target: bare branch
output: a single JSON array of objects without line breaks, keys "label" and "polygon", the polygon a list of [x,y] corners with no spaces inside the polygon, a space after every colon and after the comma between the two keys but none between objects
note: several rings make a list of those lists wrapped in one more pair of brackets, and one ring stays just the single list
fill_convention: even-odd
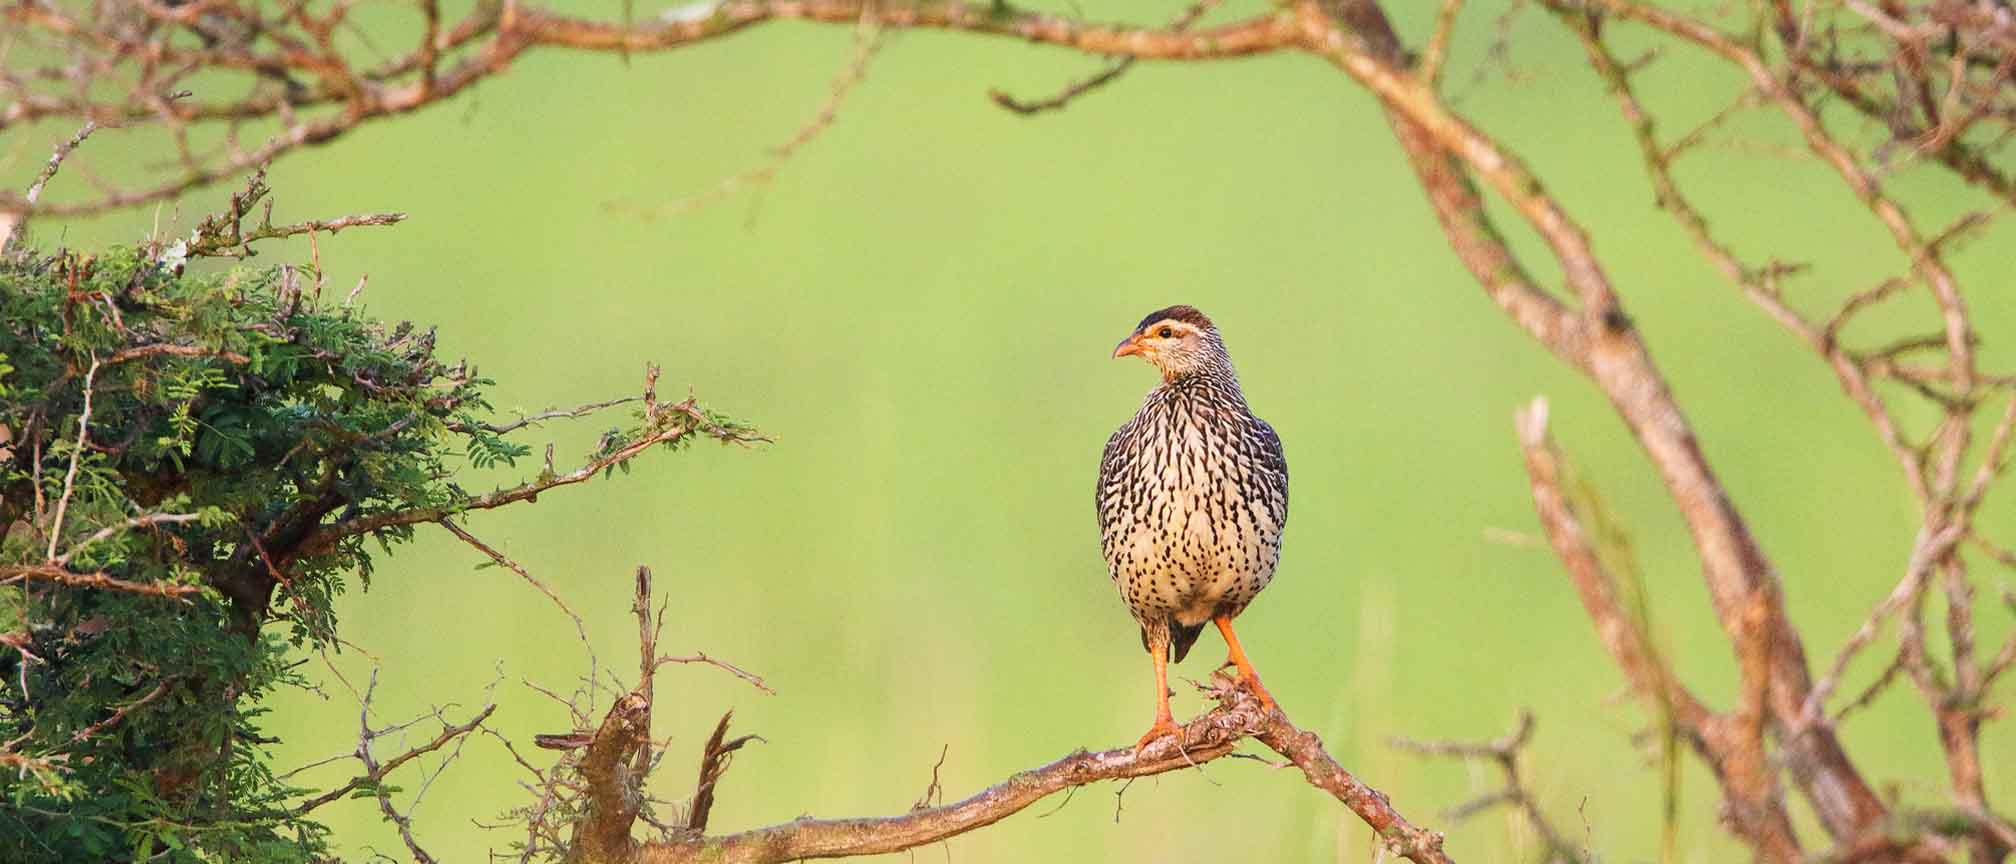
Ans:
[{"label": "bare branch", "polygon": [[[995,104],[1011,112],[1027,116],[1061,109],[1080,96],[1105,86],[1125,73],[1139,60],[1140,56],[1129,56],[1110,61],[1099,73],[1070,83],[1053,95],[1039,100],[1021,100],[1001,89],[990,90],[989,97]],[[1223,0],[1195,0],[1171,21],[1168,29],[1173,32],[1184,32]]]},{"label": "bare branch", "polygon": [[[374,69],[363,69],[337,50],[326,31],[299,33],[300,18],[277,22],[265,32],[280,47],[240,46],[196,51],[165,40],[133,36],[48,6],[15,6],[0,11],[13,25],[45,32],[110,68],[139,59],[191,68],[233,70],[268,78],[296,72],[321,82],[227,101],[170,100],[143,88],[111,100],[15,91],[15,102],[0,107],[0,125],[67,114],[113,122],[164,125],[179,141],[191,124],[227,124],[232,131],[254,119],[274,122],[282,128],[255,148],[230,147],[218,158],[186,161],[181,174],[145,188],[106,191],[94,198],[13,208],[21,219],[28,215],[79,216],[163,200],[249,172],[302,148],[329,143],[369,124],[443,102],[509,68],[528,50],[550,48],[629,54],[676,49],[777,19],[859,24],[866,28],[889,27],[955,30],[1027,40],[1105,56],[1203,60],[1245,56],[1290,48],[1294,33],[1282,16],[1267,14],[1195,34],[1163,29],[1094,24],[1000,4],[934,3],[918,5],[859,0],[723,0],[693,14],[681,9],[648,21],[598,21],[573,17],[523,2],[479,4],[443,33],[435,5],[421,3],[422,26],[435,37]],[[289,50],[276,35],[283,23],[318,45]],[[830,122],[830,108],[787,148],[795,147]],[[218,0],[201,8],[237,8],[233,0]],[[751,173],[774,173],[775,165]]]},{"label": "bare branch", "polygon": [[666,664],[703,664],[715,666],[747,682],[766,694],[775,695],[776,691],[767,685],[762,677],[749,672],[736,665],[708,655],[702,651],[686,656],[658,656],[652,666],[654,670]]},{"label": "bare branch", "polygon": [[[488,704],[467,722],[454,725],[444,718],[441,707],[408,722],[380,729],[371,727],[372,702],[379,672],[374,668],[366,688],[359,700],[359,736],[353,755],[365,767],[365,772],[340,787],[304,802],[294,809],[296,814],[305,814],[332,801],[339,800],[356,791],[367,791],[375,798],[384,817],[395,826],[401,839],[417,864],[435,864],[436,859],[421,847],[412,833],[412,812],[431,783],[446,767],[446,761],[418,789],[407,811],[402,813],[393,804],[385,781],[393,771],[419,756],[436,751],[452,743],[456,748],[447,759],[452,760],[469,734],[483,727],[483,723],[496,709],[495,703]],[[393,734],[429,718],[441,723],[442,729],[434,739],[382,762],[373,754],[373,742],[386,735]]]},{"label": "bare branch", "polygon": [[588,639],[582,619],[554,592],[522,566],[458,526],[451,520],[445,517],[438,520],[441,525],[464,542],[482,552],[498,565],[511,570],[543,594],[572,620],[582,641],[586,643]]},{"label": "bare branch", "polygon": [[0,254],[4,254],[27,221],[29,211],[37,204],[46,185],[55,175],[63,163],[79,145],[98,128],[94,121],[87,120],[72,137],[56,145],[50,158],[28,187],[20,203],[16,205],[0,198]]},{"label": "bare branch", "polygon": [[1441,849],[1441,835],[1414,826],[1396,813],[1383,795],[1360,783],[1325,753],[1317,737],[1293,726],[1282,712],[1264,712],[1251,694],[1222,678],[1216,679],[1214,692],[1222,704],[1184,725],[1189,749],[1181,751],[1172,739],[1164,738],[1137,755],[1132,745],[1096,753],[1078,751],[956,802],[889,817],[846,819],[805,819],[726,836],[643,844],[635,860],[647,864],[674,864],[678,862],[781,862],[812,858],[881,854],[928,845],[999,821],[1052,794],[1096,782],[1133,778],[1184,770],[1227,755],[1243,738],[1257,738],[1301,768],[1311,783],[1341,799],[1380,836],[1387,849],[1419,864],[1440,864],[1451,860]]},{"label": "bare branch", "polygon": [[88,440],[88,426],[91,418],[95,376],[102,362],[94,356],[83,380],[83,404],[78,420],[77,434],[63,484],[63,490],[56,503],[48,534],[48,543],[45,560],[54,565],[58,560],[56,551],[61,539],[67,509],[74,492],[74,483]]},{"label": "bare branch", "polygon": [[[1679,681],[1619,600],[1614,581],[1586,534],[1564,487],[1564,463],[1547,436],[1547,403],[1538,398],[1515,418],[1537,510],[1550,540],[1566,567],[1600,636],[1634,688],[1672,722],[1714,772],[1727,794],[1732,825],[1766,860],[1795,863],[1803,858],[1788,816],[1777,798],[1772,768],[1764,760],[1762,734],[1763,706],[1762,689],[1768,686],[1771,654],[1750,649],[1738,653],[1747,662],[1743,681],[1753,693],[1737,716],[1711,714]],[[1751,639],[1768,632],[1768,607],[1760,602],[1746,618]]]},{"label": "bare branch", "polygon": [[881,24],[876,14],[876,0],[865,0],[855,30],[855,51],[848,65],[832,82],[826,99],[814,114],[791,138],[772,150],[767,160],[757,167],[723,178],[710,189],[665,203],[644,208],[644,214],[654,216],[667,210],[686,211],[714,202],[742,188],[769,184],[797,152],[817,138],[837,121],[840,107],[864,78],[881,45]]},{"label": "bare branch", "polygon": [[456,420],[443,425],[451,431],[465,433],[480,430],[496,434],[504,434],[548,420],[578,418],[608,408],[639,401],[641,396],[628,396],[599,402],[589,403],[568,409],[553,409],[529,415],[522,415],[518,420],[501,424],[481,423],[471,425]]},{"label": "bare branch", "polygon": [[1400,738],[1390,740],[1395,747],[1423,755],[1493,763],[1503,776],[1504,787],[1476,797],[1447,811],[1449,818],[1462,820],[1492,807],[1511,806],[1520,813],[1545,845],[1543,861],[1567,861],[1571,864],[1594,864],[1595,858],[1585,849],[1575,847],[1548,819],[1524,784],[1518,765],[1519,756],[1535,729],[1532,713],[1521,709],[1515,731],[1496,739],[1482,742],[1450,741],[1422,741]]},{"label": "bare branch", "polygon": [[[341,800],[357,789],[378,784],[407,762],[422,755],[433,752],[482,727],[483,722],[495,712],[496,705],[487,705],[469,720],[461,724],[452,724],[442,721],[442,729],[436,737],[372,767],[367,766],[367,772],[354,778],[342,785],[306,801],[294,808],[296,814],[305,814],[333,801]],[[367,732],[366,739],[375,738],[392,730],[372,730]],[[434,717],[440,720],[438,712]]]},{"label": "bare branch", "polygon": [[1439,89],[1450,43],[1454,32],[1455,26],[1466,0],[1442,0],[1431,36],[1422,54],[1418,74],[1428,82],[1429,87]]}]

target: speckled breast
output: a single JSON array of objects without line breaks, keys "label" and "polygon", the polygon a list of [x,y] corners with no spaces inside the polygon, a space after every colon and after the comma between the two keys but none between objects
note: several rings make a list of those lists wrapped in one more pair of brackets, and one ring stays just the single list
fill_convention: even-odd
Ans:
[{"label": "speckled breast", "polygon": [[1172,617],[1186,626],[1200,623],[1219,613],[1236,614],[1271,580],[1278,556],[1286,509],[1286,471],[1278,440],[1270,428],[1236,404],[1236,412],[1186,393],[1157,391],[1108,444],[1098,496],[1103,548],[1113,580],[1136,617],[1145,621]]}]

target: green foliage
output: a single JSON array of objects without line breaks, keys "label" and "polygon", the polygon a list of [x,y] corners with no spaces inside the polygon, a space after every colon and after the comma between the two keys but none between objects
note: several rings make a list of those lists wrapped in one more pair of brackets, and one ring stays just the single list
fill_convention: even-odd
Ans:
[{"label": "green foliage", "polygon": [[[96,256],[22,254],[0,262],[0,424],[8,432],[0,453],[0,682],[0,861],[307,861],[326,853],[326,831],[297,809],[309,791],[292,787],[268,767],[260,702],[277,688],[298,684],[289,657],[337,644],[332,602],[353,575],[368,582],[374,557],[412,537],[413,525],[464,509],[477,499],[455,483],[454,467],[511,464],[531,451],[485,423],[484,378],[433,357],[433,332],[381,323],[320,298],[312,274],[286,266],[197,275],[145,248],[117,248]],[[664,416],[650,416],[616,440],[664,439]],[[684,428],[732,438],[742,427],[707,428],[694,407]]]}]

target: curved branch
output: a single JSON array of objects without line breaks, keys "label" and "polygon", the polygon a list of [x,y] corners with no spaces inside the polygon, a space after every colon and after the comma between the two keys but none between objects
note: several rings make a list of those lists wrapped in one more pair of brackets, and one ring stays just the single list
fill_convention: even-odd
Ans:
[{"label": "curved branch", "polygon": [[[159,124],[181,136],[191,123],[228,123],[232,139],[242,123],[277,119],[282,128],[255,148],[232,147],[216,160],[187,162],[182,174],[144,188],[112,190],[85,200],[46,204],[0,201],[11,221],[33,216],[76,217],[160,201],[244,174],[305,146],[330,143],[367,123],[441,103],[483,80],[503,74],[529,49],[540,46],[629,54],[682,48],[771,21],[790,20],[949,30],[1022,39],[1108,57],[1177,60],[1224,60],[1296,47],[1296,28],[1289,16],[1275,12],[1192,33],[1179,26],[1156,28],[1086,22],[1011,6],[1005,2],[973,4],[952,0],[900,4],[861,0],[726,0],[673,9],[645,22],[603,21],[574,17],[526,3],[481,3],[444,35],[435,20],[426,21],[430,40],[373,70],[355,69],[346,57],[287,47],[277,33],[286,22],[276,21],[265,33],[281,46],[261,53],[249,44],[190,50],[161,37],[142,40],[52,8],[25,5],[0,9],[0,19],[24,29],[39,29],[90,53],[108,68],[141,56],[163,66],[240,71],[266,77],[292,72],[319,80],[318,85],[210,102],[163,97],[168,83],[146,77],[125,96],[110,101],[54,96],[30,90],[1,75],[0,88],[14,100],[0,107],[0,126],[71,114],[108,123]],[[169,11],[156,23],[187,26]],[[311,118],[299,115],[311,109],[336,109]],[[238,10],[246,20],[264,20],[252,11]],[[207,5],[238,9],[230,0]],[[452,64],[442,54],[461,50]]]},{"label": "curved branch", "polygon": [[1185,770],[1231,754],[1241,740],[1254,737],[1301,768],[1309,783],[1341,800],[1378,834],[1388,851],[1419,864],[1450,864],[1451,860],[1442,850],[1442,834],[1412,825],[1394,809],[1384,795],[1358,780],[1326,753],[1318,736],[1296,727],[1281,710],[1265,711],[1250,694],[1222,678],[1214,678],[1213,694],[1221,704],[1183,727],[1191,748],[1182,752],[1166,737],[1137,755],[1132,746],[1097,752],[1077,751],[1046,765],[1020,773],[960,801],[894,816],[838,819],[804,819],[730,835],[643,844],[632,859],[640,864],[682,864],[701,861],[728,864],[757,864],[890,853],[933,843],[998,822],[1057,792],[1102,781],[1126,779]]},{"label": "curved branch", "polygon": [[1285,16],[1268,14],[1214,28],[1187,33],[1176,27],[1152,28],[1084,22],[1019,8],[1005,3],[969,4],[952,0],[913,5],[876,3],[872,0],[731,0],[709,8],[702,4],[703,17],[667,20],[637,25],[580,19],[521,5],[504,31],[533,43],[602,51],[648,51],[675,48],[772,20],[801,20],[852,25],[865,17],[885,27],[942,29],[1011,37],[1107,56],[1170,60],[1228,59],[1292,47],[1295,28]]}]

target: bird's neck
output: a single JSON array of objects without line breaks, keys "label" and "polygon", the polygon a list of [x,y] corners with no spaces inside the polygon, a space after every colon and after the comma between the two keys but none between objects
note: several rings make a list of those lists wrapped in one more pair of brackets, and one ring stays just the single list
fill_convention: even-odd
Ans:
[{"label": "bird's neck", "polygon": [[1244,406],[1243,395],[1235,372],[1228,362],[1212,362],[1200,368],[1178,372],[1164,371],[1163,384],[1156,390],[1164,399],[1173,401],[1193,398],[1233,402]]}]

